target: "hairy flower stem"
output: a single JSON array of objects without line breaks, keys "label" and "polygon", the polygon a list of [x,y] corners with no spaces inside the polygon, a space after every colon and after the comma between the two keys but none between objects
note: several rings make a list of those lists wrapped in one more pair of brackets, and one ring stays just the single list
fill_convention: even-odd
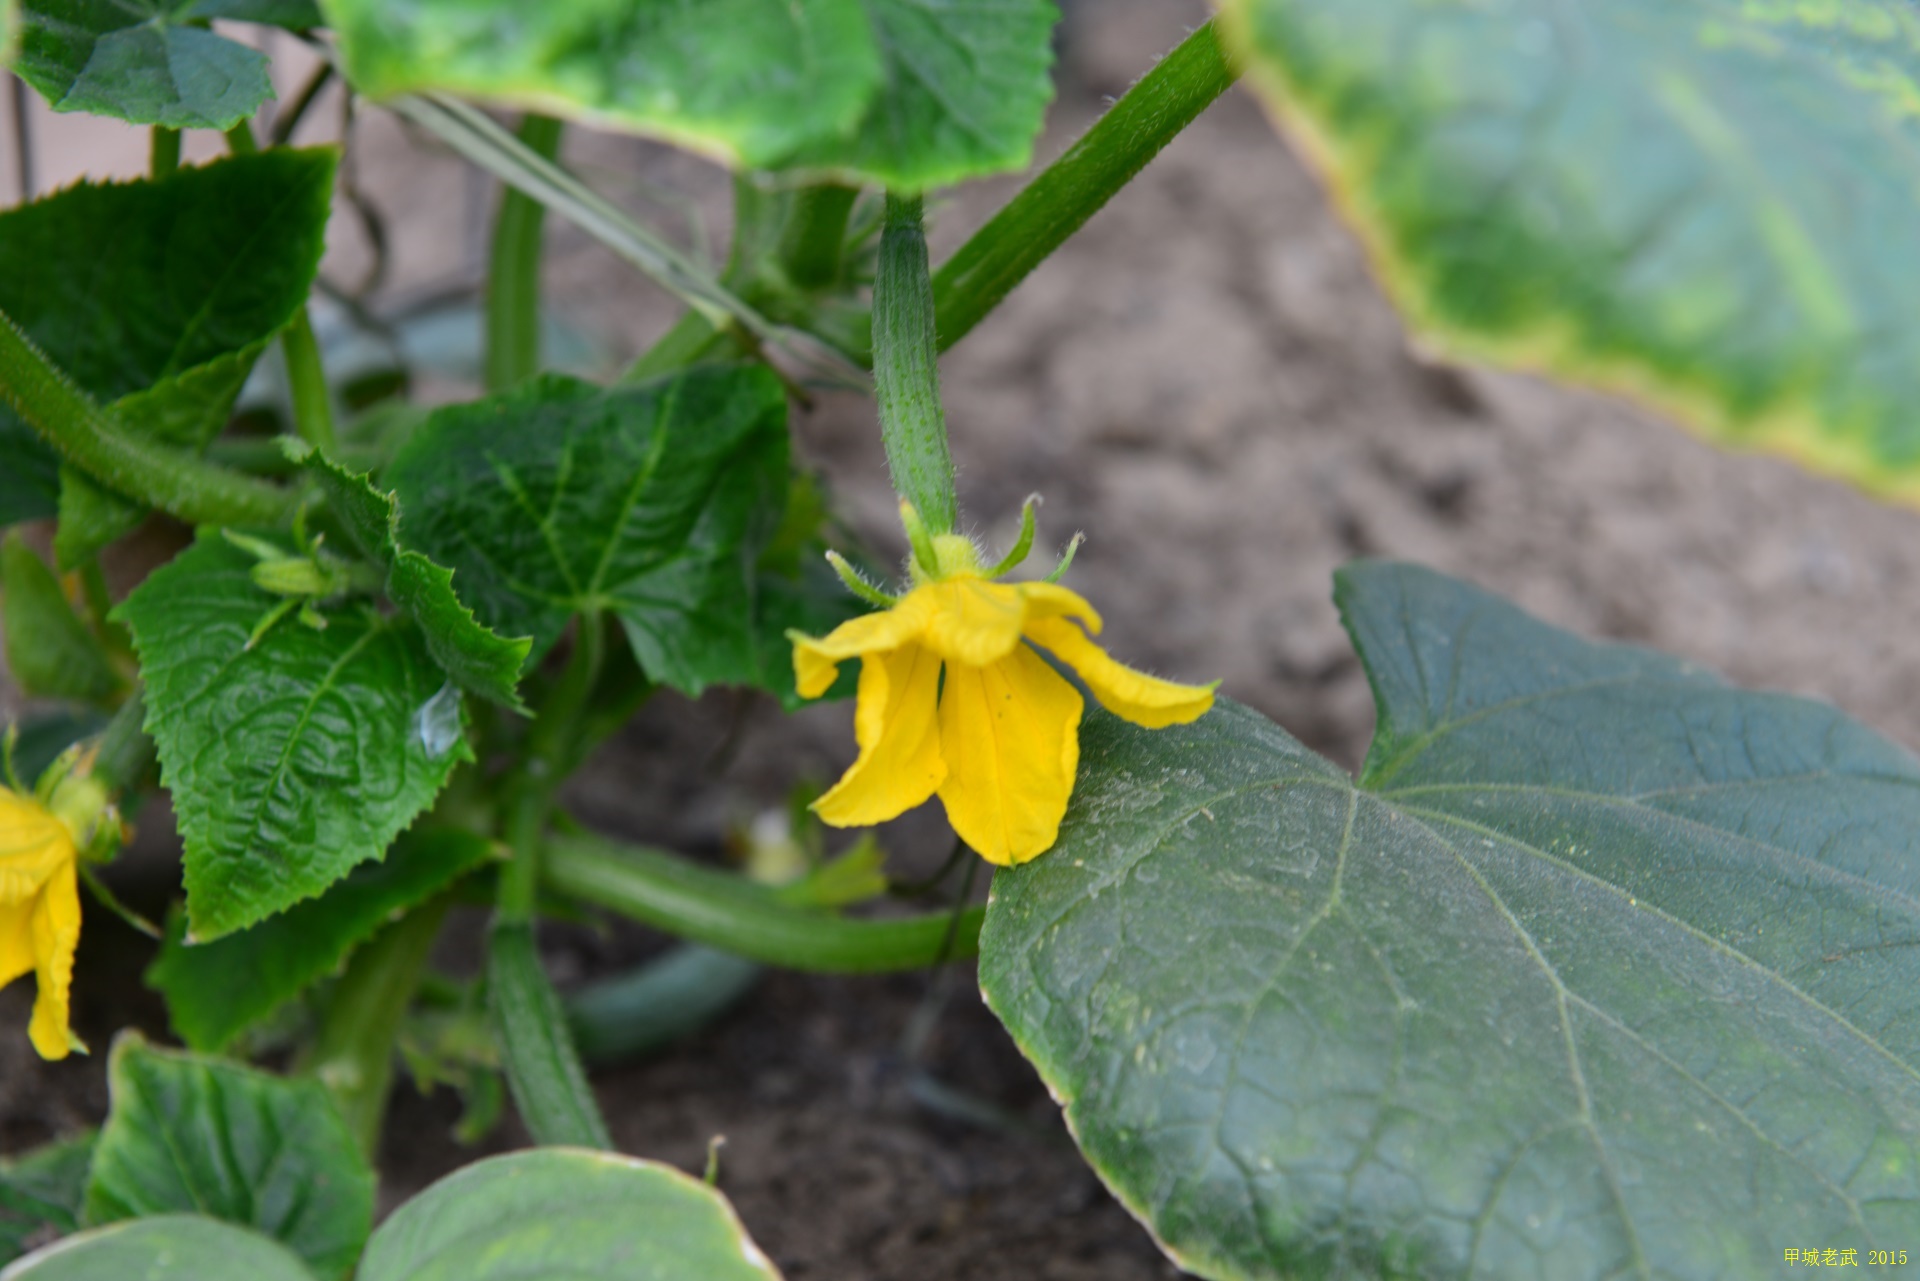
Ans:
[{"label": "hairy flower stem", "polygon": [[1219,48],[1214,22],[1205,23],[1134,85],[1078,142],[1019,193],[940,268],[933,283],[940,350],[945,351],[962,338],[1019,283],[1127,184],[1149,161],[1231,85],[1238,75]]},{"label": "hairy flower stem", "polygon": [[187,453],[131,436],[48,359],[8,315],[0,311],[0,399],[13,406],[63,457],[110,488],[189,523],[271,528],[290,522],[296,505],[293,493],[203,461]]},{"label": "hairy flower stem", "polygon": [[376,1152],[392,1081],[395,1042],[452,898],[444,893],[395,922],[355,952],[333,992],[316,1039],[302,1066],[329,1088],[363,1150],[371,1156]]},{"label": "hairy flower stem", "polygon": [[[497,391],[510,387],[537,373],[540,363],[540,268],[545,206],[509,185],[503,191],[495,223],[487,286],[485,371],[488,390]],[[563,129],[561,120],[531,112],[524,117],[517,137],[535,155],[550,162],[557,156]]]},{"label": "hairy flower stem", "polygon": [[552,836],[547,841],[540,869],[543,883],[553,891],[582,902],[593,903],[675,935],[770,964],[816,972],[875,973],[924,968],[946,959],[963,959],[976,955],[983,912],[975,907],[961,913],[956,925],[952,912],[873,920],[848,919],[786,901],[776,892],[732,874],[702,867],[660,851],[618,844],[592,837]]},{"label": "hairy flower stem", "polygon": [[597,614],[580,618],[574,654],[542,706],[529,735],[523,765],[508,794],[504,829],[512,860],[501,870],[488,956],[489,1004],[514,1100],[530,1132],[539,1142],[611,1149],[611,1141],[588,1084],[560,1002],[538,959],[535,934],[539,863],[553,794],[573,763],[571,744],[598,678],[605,634]]},{"label": "hairy flower stem", "polygon": [[957,522],[954,472],[940,397],[935,341],[935,303],[929,273],[920,197],[888,193],[873,299],[874,377],[883,441],[895,490],[912,504],[931,534],[951,533]]}]

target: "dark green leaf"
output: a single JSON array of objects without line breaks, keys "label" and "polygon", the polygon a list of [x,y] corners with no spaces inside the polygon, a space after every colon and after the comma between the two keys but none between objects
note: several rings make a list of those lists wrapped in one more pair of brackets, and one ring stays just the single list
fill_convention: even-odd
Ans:
[{"label": "dark green leaf", "polygon": [[0,541],[0,626],[4,627],[5,650],[9,674],[27,694],[94,703],[105,701],[124,684],[110,664],[97,638],[74,612],[57,577],[23,541],[16,530]]},{"label": "dark green leaf", "polygon": [[512,1278],[564,1277],[587,1281],[627,1281],[639,1277],[692,1281],[778,1281],[778,1274],[749,1238],[725,1198],[709,1186],[667,1166],[612,1154],[561,1148],[543,1148],[482,1160],[444,1178],[394,1212],[369,1242],[357,1281],[508,1281]]},{"label": "dark green leaf", "polygon": [[81,1215],[95,1137],[91,1132],[41,1147],[0,1166],[0,1265],[6,1264],[53,1237],[76,1231]]},{"label": "dark green leaf", "polygon": [[265,55],[207,30],[208,19],[231,18],[301,26],[315,25],[313,5],[302,0],[24,0],[24,30],[15,71],[43,95],[56,111],[81,111],[167,128],[227,129],[252,116],[273,93]]},{"label": "dark green leaf", "polygon": [[355,86],[373,96],[426,91],[452,92],[633,129],[720,154],[748,168],[823,167],[889,185],[926,188],[982,173],[1025,167],[1050,95],[1050,34],[1057,14],[1049,0],[730,0],[694,7],[662,0],[565,1],[532,7],[507,0],[326,0]]},{"label": "dark green leaf", "polygon": [[7,1281],[311,1281],[313,1276],[295,1255],[269,1238],[204,1216],[170,1214],[89,1231],[24,1259],[6,1273]]},{"label": "dark green leaf", "polygon": [[[169,444],[198,450],[220,430],[257,356],[303,306],[323,247],[335,159],[329,150],[279,150],[182,170],[159,182],[80,184],[0,215],[0,305],[60,368],[132,430]],[[45,498],[54,455],[8,407],[0,404],[0,518],[24,519],[50,515]],[[138,521],[143,509],[94,484],[80,490],[64,483],[61,564],[71,567]]]},{"label": "dark green leaf", "polygon": [[1745,4],[1719,0],[1622,0],[1569,6],[1558,1],[1220,0],[1227,31],[1288,133],[1301,143],[1369,244],[1379,276],[1428,341],[1456,354],[1537,368],[1656,403],[1725,444],[1774,450],[1873,488],[1920,500],[1920,332],[1905,282],[1920,259],[1920,224],[1913,217],[1920,144],[1911,103],[1920,87],[1920,17],[1909,0]]},{"label": "dark green leaf", "polygon": [[311,449],[299,455],[344,523],[361,552],[388,568],[387,594],[412,614],[432,655],[459,685],[516,711],[526,710],[517,693],[518,682],[532,645],[531,637],[503,638],[477,621],[455,592],[452,572],[416,551],[402,549],[398,543],[398,505],[393,495],[376,490],[368,476],[355,474]]},{"label": "dark green leaf", "polygon": [[358,1255],[372,1224],[374,1176],[325,1087],[313,1079],[285,1079],[227,1062],[155,1050],[131,1034],[115,1042],[109,1065],[110,1112],[95,1149],[85,1211],[91,1224],[157,1215],[194,1212],[253,1229],[283,1243],[324,1277],[344,1277]]},{"label": "dark green leaf", "polygon": [[211,943],[187,946],[174,928],[146,976],[147,983],[165,995],[173,1028],[190,1047],[207,1052],[221,1051],[245,1028],[268,1015],[317,980],[337,970],[349,954],[399,914],[418,905],[489,857],[494,847],[484,838],[454,828],[403,834],[383,862],[362,865],[320,897]]},{"label": "dark green leaf", "polygon": [[431,803],[457,761],[468,758],[459,705],[411,620],[381,614],[361,600],[324,605],[325,630],[315,630],[288,614],[249,649],[249,636],[281,601],[253,584],[253,557],[206,532],[197,543],[147,579],[115,612],[131,628],[146,684],[148,723],[184,837],[187,902],[192,934],[203,942],[247,926],[317,894],[359,864],[382,856],[394,837]]},{"label": "dark green leaf", "polygon": [[194,0],[187,6],[191,17],[198,19],[222,18],[277,26],[294,30],[303,30],[323,25],[323,19],[315,0]]},{"label": "dark green leaf", "polygon": [[59,462],[57,456],[28,425],[0,404],[0,527],[54,516],[57,510]]},{"label": "dark green leaf", "polygon": [[1376,692],[1381,724],[1360,786],[1252,711],[1226,703],[1192,726],[1148,733],[1091,710],[1083,730],[1082,776],[1058,846],[1031,865],[997,874],[981,947],[983,991],[1056,1093],[1093,1164],[1187,1269],[1206,1277],[1708,1278],[1773,1276],[1787,1247],[1900,1247],[1920,1235],[1920,1029],[1912,1011],[1920,912],[1920,762],[1827,706],[1731,688],[1700,669],[1647,651],[1581,642],[1465,585],[1413,567],[1371,564],[1342,571],[1338,596]]},{"label": "dark green leaf", "polygon": [[[852,617],[869,611],[852,595],[824,559],[825,543],[814,539],[806,559],[791,568],[763,564],[757,578],[758,600],[754,643],[763,687],[777,696],[789,711],[806,704],[795,688],[789,630],[821,637]],[[852,697],[857,684],[857,668],[849,664],[823,698],[830,699]]]},{"label": "dark green leaf", "polygon": [[438,411],[409,438],[384,475],[401,500],[401,540],[455,570],[462,593],[482,622],[499,632],[533,634],[535,654],[545,651],[577,612],[606,609],[620,619],[640,664],[652,679],[694,695],[713,682],[777,688],[792,681],[786,653],[770,654],[760,607],[757,560],[781,523],[788,471],[784,392],[764,367],[702,367],[658,383],[605,390],[571,379],[549,375],[500,396]]}]

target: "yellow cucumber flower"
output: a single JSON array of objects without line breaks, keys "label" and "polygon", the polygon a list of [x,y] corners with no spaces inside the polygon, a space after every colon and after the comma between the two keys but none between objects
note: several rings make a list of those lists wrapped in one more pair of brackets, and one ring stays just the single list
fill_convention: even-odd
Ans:
[{"label": "yellow cucumber flower", "polygon": [[1087,636],[1101,631],[1101,617],[1083,597],[1051,582],[992,582],[1025,555],[1032,533],[1030,503],[1019,544],[998,568],[983,571],[970,541],[951,533],[926,539],[908,506],[902,512],[916,543],[915,587],[884,610],[846,622],[822,639],[792,633],[797,688],[803,697],[819,697],[834,683],[841,662],[861,658],[855,721],[859,755],[844,777],[812,806],[824,823],[863,827],[895,817],[938,794],[955,831],[978,853],[999,866],[1026,862],[1054,845],[1078,765],[1082,695],[1037,652],[1036,645],[1076,672],[1106,710],[1149,729],[1190,722],[1212,707],[1213,686],[1185,686],[1146,675],[1115,662]]},{"label": "yellow cucumber flower", "polygon": [[39,801],[0,786],[0,987],[31,971],[35,973],[38,990],[29,1028],[31,1042],[43,1059],[62,1060],[77,1044],[69,1032],[69,989],[80,928],[80,907],[77,882],[80,841],[75,829]]}]

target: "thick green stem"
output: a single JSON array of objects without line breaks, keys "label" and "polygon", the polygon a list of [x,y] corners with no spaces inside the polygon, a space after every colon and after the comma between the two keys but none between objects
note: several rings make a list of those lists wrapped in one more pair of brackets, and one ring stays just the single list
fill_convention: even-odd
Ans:
[{"label": "thick green stem", "polygon": [[944,960],[976,956],[982,909],[966,909],[955,924],[952,912],[887,919],[850,919],[786,902],[776,893],[731,874],[703,868],[664,852],[586,837],[556,836],[548,838],[541,864],[542,883],[555,892],[580,901],[596,904],[677,936],[784,968],[824,972],[873,973],[924,968]]},{"label": "thick green stem", "polygon": [[535,934],[538,880],[544,832],[554,792],[572,763],[572,741],[599,674],[605,633],[599,616],[590,614],[579,619],[575,651],[564,672],[544,702],[529,733],[524,763],[507,796],[506,832],[512,858],[499,875],[495,918],[489,938],[489,1007],[501,1046],[510,1089],[524,1122],[538,1142],[611,1149],[611,1142],[586,1079],[561,1003],[539,961]]},{"label": "thick green stem", "polygon": [[[540,265],[545,206],[512,186],[504,188],[496,217],[487,290],[486,380],[489,390],[503,390],[537,373],[540,363]],[[529,112],[522,121],[518,137],[532,153],[549,162],[557,156],[563,128],[561,120]]]},{"label": "thick green stem", "polygon": [[304,1067],[330,1089],[355,1136],[370,1156],[376,1152],[392,1079],[395,1042],[452,898],[444,893],[391,925],[354,953],[343,976],[338,982]]},{"label": "thick green stem", "polygon": [[179,130],[154,125],[151,132],[149,177],[155,180],[168,176],[178,168],[181,154],[181,135]]},{"label": "thick green stem", "polygon": [[950,348],[1144,167],[1156,154],[1234,82],[1237,73],[1220,50],[1213,21],[1200,27],[1129,90],[1071,149],[1026,187],[944,265],[934,278],[939,350]]},{"label": "thick green stem", "polygon": [[611,1149],[611,1140],[588,1083],[561,1004],[539,960],[532,924],[497,918],[489,937],[488,980],[489,1005],[500,1042],[510,1089],[523,1121],[537,1143]]},{"label": "thick green stem", "polygon": [[848,219],[860,192],[858,188],[831,183],[809,186],[796,193],[779,254],[787,275],[793,284],[804,289],[817,289],[830,285],[839,277]]},{"label": "thick green stem", "polygon": [[68,460],[114,490],[193,524],[270,527],[290,522],[296,501],[290,492],[227,470],[183,452],[132,437],[66,377],[4,311],[0,313],[0,395]]},{"label": "thick green stem", "polygon": [[[336,443],[331,404],[322,362],[307,308],[303,303],[279,338],[287,369],[291,404],[296,428],[301,437],[325,453],[331,453]],[[241,121],[224,134],[233,155],[253,155],[259,149],[250,121]]]},{"label": "thick green stem", "polygon": [[320,354],[307,309],[303,304],[280,337],[287,368],[294,421],[299,435],[329,457],[337,447],[330,396]]},{"label": "thick green stem", "polygon": [[940,397],[935,341],[935,303],[929,275],[920,199],[888,193],[873,300],[873,343],[875,387],[884,445],[895,490],[913,504],[931,534],[952,532],[958,520],[954,473]]}]

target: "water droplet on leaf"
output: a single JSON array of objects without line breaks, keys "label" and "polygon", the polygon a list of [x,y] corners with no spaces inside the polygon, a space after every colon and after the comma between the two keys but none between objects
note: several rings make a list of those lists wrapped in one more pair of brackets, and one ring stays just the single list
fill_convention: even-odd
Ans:
[{"label": "water droplet on leaf", "polygon": [[418,709],[414,717],[416,735],[421,745],[430,757],[437,759],[449,751],[460,738],[462,730],[460,692],[452,682],[448,682]]}]

